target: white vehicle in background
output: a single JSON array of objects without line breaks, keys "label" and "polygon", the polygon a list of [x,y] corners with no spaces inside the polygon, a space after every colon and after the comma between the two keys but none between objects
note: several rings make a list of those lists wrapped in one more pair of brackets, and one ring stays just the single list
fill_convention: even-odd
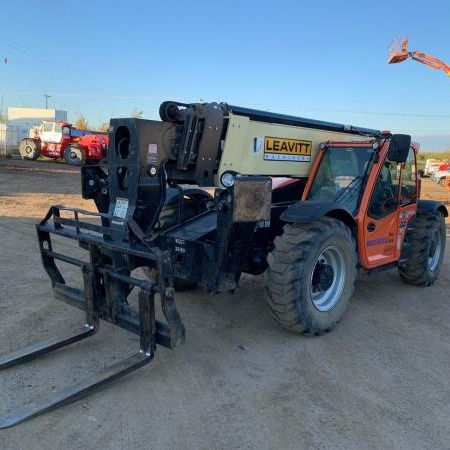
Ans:
[{"label": "white vehicle in background", "polygon": [[427,159],[425,165],[424,172],[424,176],[427,177],[431,177],[433,173],[437,171],[441,165],[445,164],[445,161],[434,159]]},{"label": "white vehicle in background", "polygon": [[446,169],[446,170],[437,171],[432,174],[431,176],[431,180],[441,185],[445,185],[448,177],[449,179],[450,177],[450,169]]}]

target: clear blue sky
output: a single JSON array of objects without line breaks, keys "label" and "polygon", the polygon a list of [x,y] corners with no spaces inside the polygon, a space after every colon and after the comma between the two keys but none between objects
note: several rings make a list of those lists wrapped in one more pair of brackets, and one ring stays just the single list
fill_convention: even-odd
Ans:
[{"label": "clear blue sky", "polygon": [[233,0],[161,1],[84,1],[69,2],[17,0],[2,6],[0,33],[0,106],[5,114],[8,106],[45,107],[45,94],[49,94],[48,107],[67,110],[72,122],[82,113],[93,126],[113,118],[129,116],[134,110],[143,111],[143,118],[157,119],[159,105],[164,99],[187,102],[216,101],[289,114],[410,134],[422,144],[422,150],[442,150],[450,148],[450,76],[412,60],[394,65],[387,65],[387,47],[393,37],[409,36],[409,50],[420,50],[450,63],[450,0],[434,0],[421,2],[386,0],[370,1]]}]

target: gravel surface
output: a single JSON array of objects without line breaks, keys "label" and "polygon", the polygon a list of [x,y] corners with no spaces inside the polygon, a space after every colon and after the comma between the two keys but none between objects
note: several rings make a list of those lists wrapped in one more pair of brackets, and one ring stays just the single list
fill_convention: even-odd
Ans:
[{"label": "gravel surface", "polygon": [[[171,351],[159,348],[152,363],[85,398],[10,429],[0,431],[0,449],[300,449],[304,448],[343,449],[450,449],[450,349],[449,252],[447,248],[440,279],[428,289],[404,285],[395,271],[358,276],[355,292],[344,318],[333,332],[318,338],[308,338],[289,334],[274,323],[265,310],[262,277],[244,276],[236,294],[210,295],[198,290],[177,294],[177,304],[187,330],[187,343]],[[0,160],[0,260],[2,287],[0,294],[0,355],[84,323],[82,312],[53,299],[49,280],[42,267],[34,226],[52,204],[63,204],[94,210],[92,203],[81,199],[79,169],[52,162]],[[90,339],[21,366],[0,372],[0,414],[7,414],[33,402],[135,352],[139,345],[136,336],[103,322],[99,333]],[[450,190],[423,180],[423,197],[443,200],[450,208]],[[450,223],[447,218],[447,237],[450,233]]]}]

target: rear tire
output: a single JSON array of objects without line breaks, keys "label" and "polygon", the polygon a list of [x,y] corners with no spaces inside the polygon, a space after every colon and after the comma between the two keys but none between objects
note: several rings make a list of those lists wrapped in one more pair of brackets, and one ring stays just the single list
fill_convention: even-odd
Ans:
[{"label": "rear tire", "polygon": [[441,267],[445,251],[446,232],[445,227],[445,220],[443,214],[437,210],[436,212],[418,213],[408,228],[404,245],[408,245],[409,249],[407,254],[408,260],[404,266],[399,267],[398,271],[402,280],[406,283],[418,286],[430,286],[438,277]]},{"label": "rear tire", "polygon": [[332,330],[340,320],[354,291],[354,282],[356,278],[356,258],[355,241],[348,227],[340,221],[329,217],[325,217],[310,224],[285,224],[283,234],[275,239],[275,248],[268,257],[269,266],[266,272],[266,297],[269,310],[274,319],[284,328],[294,333],[312,335],[320,335]]},{"label": "rear tire", "polygon": [[78,145],[70,144],[65,148],[64,153],[64,161],[68,164],[77,166],[81,166],[85,164],[86,158],[85,151]]},{"label": "rear tire", "polygon": [[27,138],[20,141],[19,146],[19,151],[22,159],[27,160],[36,160],[40,155],[40,143],[32,138]]}]

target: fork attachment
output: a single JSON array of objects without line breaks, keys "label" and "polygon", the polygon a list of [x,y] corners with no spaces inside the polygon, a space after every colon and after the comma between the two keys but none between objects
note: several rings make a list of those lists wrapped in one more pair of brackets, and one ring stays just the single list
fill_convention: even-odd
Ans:
[{"label": "fork attachment", "polygon": [[[85,311],[85,322],[79,330],[68,335],[40,342],[0,358],[0,370],[29,361],[39,356],[91,336],[98,331],[100,318],[140,336],[140,347],[137,353],[71,386],[65,388],[31,404],[23,410],[9,415],[0,416],[0,429],[7,428],[76,400],[128,373],[148,363],[153,359],[157,344],[171,349],[185,341],[185,330],[175,305],[171,261],[168,253],[144,243],[140,245],[108,239],[108,228],[78,219],[80,214],[90,215],[107,221],[106,214],[89,212],[54,205],[41,223],[36,225],[43,265],[50,278],[55,297]],[[55,252],[50,238],[51,233],[78,241],[83,249],[87,250],[89,257],[84,260]],[[77,266],[81,269],[84,286],[82,290],[67,285],[54,260]],[[132,270],[140,266],[154,268],[157,272],[157,281],[139,279],[130,275]],[[157,321],[155,317],[155,294],[159,295],[166,322]],[[137,311],[129,304],[127,298],[134,286],[139,288]],[[75,214],[73,218],[61,218],[61,211]],[[128,230],[131,234],[140,231],[134,223]]]}]

